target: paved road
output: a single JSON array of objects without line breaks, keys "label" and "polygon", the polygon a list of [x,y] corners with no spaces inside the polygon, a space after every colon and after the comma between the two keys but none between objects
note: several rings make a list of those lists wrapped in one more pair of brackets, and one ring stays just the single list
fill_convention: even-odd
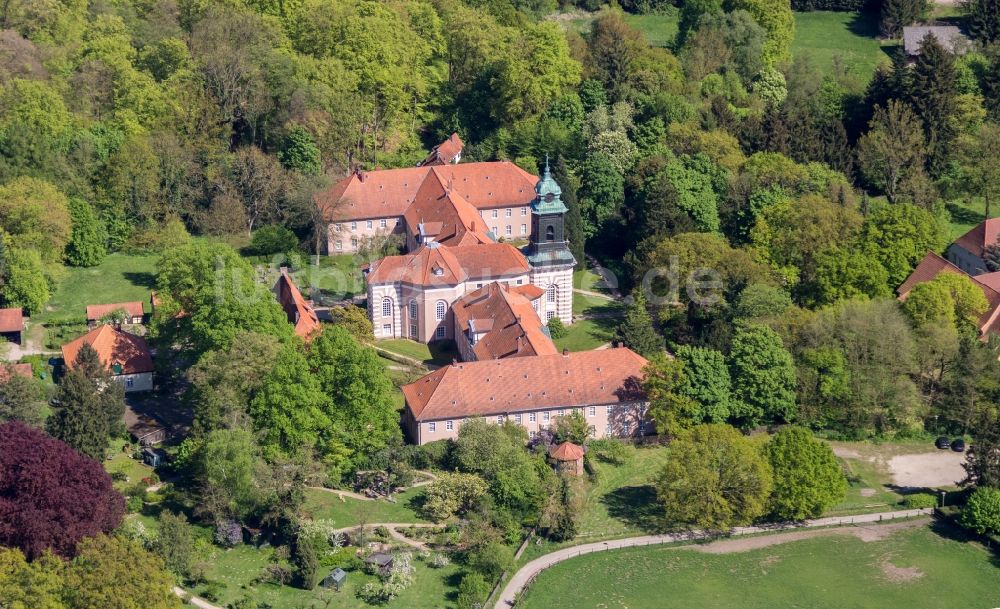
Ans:
[{"label": "paved road", "polygon": [[[541,572],[547,568],[564,561],[584,554],[614,549],[673,543],[707,537],[704,533],[695,531],[686,533],[642,536],[584,544],[565,548],[542,556],[529,562],[508,580],[493,609],[508,609],[514,605],[514,598]],[[732,531],[733,536],[772,532],[780,530],[876,523],[895,519],[916,517],[932,513],[933,509],[917,509],[844,517],[823,518],[796,524],[777,525],[770,527],[747,527],[737,528]]]}]

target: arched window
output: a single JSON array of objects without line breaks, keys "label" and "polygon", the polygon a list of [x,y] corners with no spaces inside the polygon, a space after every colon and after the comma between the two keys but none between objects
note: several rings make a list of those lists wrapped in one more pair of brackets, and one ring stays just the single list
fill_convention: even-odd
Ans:
[{"label": "arched window", "polygon": [[547,288],[546,293],[546,301],[551,303],[552,302],[556,302],[557,294],[557,287],[554,283]]},{"label": "arched window", "polygon": [[555,231],[554,226],[548,225],[546,229],[546,241],[554,241],[555,235]]},{"label": "arched window", "polygon": [[418,312],[417,303],[414,299],[409,302],[409,314],[411,321],[416,320],[418,316]]},{"label": "arched window", "polygon": [[436,319],[439,321],[444,319],[446,314],[447,306],[446,301],[437,301],[435,310],[436,314]]},{"label": "arched window", "polygon": [[387,297],[382,299],[382,317],[388,317],[392,316],[392,311],[393,307],[392,300]]}]

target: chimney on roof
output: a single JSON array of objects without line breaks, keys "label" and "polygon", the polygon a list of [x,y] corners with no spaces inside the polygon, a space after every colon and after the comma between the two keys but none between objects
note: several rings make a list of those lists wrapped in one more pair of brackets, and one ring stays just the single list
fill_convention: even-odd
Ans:
[{"label": "chimney on roof", "polygon": [[562,354],[563,356],[567,356],[569,355],[569,351],[568,348],[563,348]]},{"label": "chimney on roof", "polygon": [[456,365],[458,362],[457,358],[453,358],[452,361],[452,365]]},{"label": "chimney on roof", "polygon": [[364,182],[366,177],[366,173],[363,171],[359,169],[357,172],[358,177],[360,182]]}]

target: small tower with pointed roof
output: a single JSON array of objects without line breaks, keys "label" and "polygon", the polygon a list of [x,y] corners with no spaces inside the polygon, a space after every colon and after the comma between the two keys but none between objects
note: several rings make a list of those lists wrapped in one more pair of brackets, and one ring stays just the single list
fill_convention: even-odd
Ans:
[{"label": "small tower with pointed roof", "polygon": [[545,171],[535,187],[536,196],[531,205],[531,216],[532,228],[529,243],[523,252],[532,268],[531,282],[547,292],[540,301],[539,315],[545,323],[553,317],[557,317],[565,324],[572,323],[572,276],[576,261],[565,238],[565,214],[568,210],[561,199],[561,188],[551,175],[548,157],[546,157]]}]

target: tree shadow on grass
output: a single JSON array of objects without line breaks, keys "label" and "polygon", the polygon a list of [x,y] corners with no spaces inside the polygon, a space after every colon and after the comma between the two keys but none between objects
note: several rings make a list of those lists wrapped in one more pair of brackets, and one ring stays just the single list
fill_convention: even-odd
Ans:
[{"label": "tree shadow on grass", "polygon": [[932,532],[942,538],[963,543],[980,543],[991,553],[991,562],[995,567],[1000,567],[1000,544],[994,539],[978,535],[961,526],[950,517],[936,514],[930,526]]},{"label": "tree shadow on grass", "polygon": [[946,207],[953,223],[968,224],[976,224],[984,220],[983,213],[973,210],[953,202],[947,202]]},{"label": "tree shadow on grass", "polygon": [[648,533],[664,533],[668,528],[662,514],[663,509],[657,499],[655,489],[650,485],[621,487],[603,496],[600,501],[607,507],[610,516],[627,524]]},{"label": "tree shadow on grass", "polygon": [[151,289],[155,288],[156,284],[155,274],[146,272],[123,272],[123,277],[132,284],[136,286]]},{"label": "tree shadow on grass", "polygon": [[848,24],[848,28],[851,33],[858,36],[870,38],[877,38],[879,33],[878,24],[878,15],[873,13],[863,12],[855,14]]}]

